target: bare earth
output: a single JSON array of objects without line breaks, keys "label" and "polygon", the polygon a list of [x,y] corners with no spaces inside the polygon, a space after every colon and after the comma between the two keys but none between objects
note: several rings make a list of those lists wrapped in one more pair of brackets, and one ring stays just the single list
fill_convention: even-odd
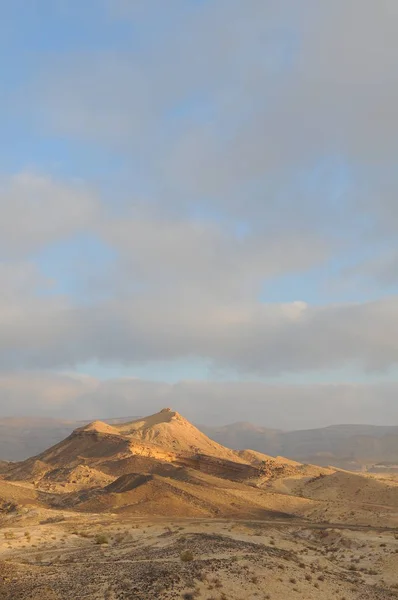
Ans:
[{"label": "bare earth", "polygon": [[147,418],[114,426],[96,422],[77,430],[65,440],[36,457],[20,463],[2,465],[0,480],[0,600],[143,599],[263,600],[316,599],[350,600],[398,598],[398,482],[394,476],[360,475],[332,468],[323,468],[247,451],[235,452],[210,440],[182,417],[168,409]]}]

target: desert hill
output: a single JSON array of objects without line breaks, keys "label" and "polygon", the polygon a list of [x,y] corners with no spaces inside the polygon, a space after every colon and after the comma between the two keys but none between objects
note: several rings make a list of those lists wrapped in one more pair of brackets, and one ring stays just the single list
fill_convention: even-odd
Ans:
[{"label": "desert hill", "polygon": [[[196,428],[210,439],[225,447],[243,450],[247,448],[272,457],[283,456],[302,463],[307,463],[323,466],[333,465],[338,468],[355,471],[386,472],[398,473],[398,426],[343,425],[314,429],[288,432],[256,426],[249,423],[236,423],[220,427],[201,425]],[[61,441],[77,429],[86,426],[89,422],[56,419],[24,418],[0,418],[0,461],[20,461],[43,452],[49,447]],[[117,426],[125,422],[143,421],[137,418],[106,419],[106,424]],[[135,435],[146,435],[144,426],[140,432],[138,427]]]},{"label": "desert hill", "polygon": [[303,465],[294,461],[280,457],[274,458],[251,450],[235,451],[225,447],[211,440],[177,412],[164,409],[158,413],[129,422],[110,425],[104,422],[96,421],[78,428],[64,440],[38,455],[20,463],[11,464],[6,472],[7,480],[28,480],[37,484],[44,479],[50,481],[52,474],[58,482],[60,474],[75,473],[76,469],[83,466],[96,470],[100,469],[108,475],[120,476],[130,472],[148,471],[152,473],[159,470],[160,466],[169,472],[171,464],[235,481],[262,480],[276,476],[299,473],[308,477],[324,472],[318,467]]},{"label": "desert hill", "polygon": [[389,506],[396,509],[398,506],[398,482],[394,480],[379,480],[371,476],[359,475],[343,471],[338,471],[326,476],[321,475],[308,481],[304,481],[299,484],[298,488],[302,494],[309,498],[320,500],[358,503],[384,507]]},{"label": "desert hill", "polygon": [[148,459],[146,468],[155,461],[163,463],[178,462],[183,465],[191,460],[198,462],[199,457],[206,457],[210,465],[212,459],[247,465],[234,451],[224,447],[209,439],[179,414],[168,409],[164,409],[158,413],[145,418],[121,424],[110,425],[99,420],[77,428],[64,440],[34,457],[13,465],[7,476],[14,479],[29,479],[37,481],[52,469],[73,468],[83,464],[96,468],[101,464],[109,474],[118,474],[122,466],[127,464],[130,471],[138,460],[142,466],[142,459]]},{"label": "desert hill", "polygon": [[92,423],[80,429],[81,432],[95,431],[101,433],[117,436],[127,439],[138,440],[143,443],[153,444],[173,453],[184,454],[203,454],[237,462],[241,462],[238,456],[231,450],[213,441],[195,427],[177,412],[167,409],[161,411],[151,416],[120,424],[110,425],[100,422]]},{"label": "desert hill", "polygon": [[21,462],[9,465],[2,477],[8,491],[18,486],[24,486],[32,503],[35,498],[48,508],[74,510],[85,512],[120,512],[134,514],[205,516],[248,516],[262,518],[269,514],[301,515],[303,510],[313,506],[313,500],[282,497],[275,491],[267,492],[262,488],[272,479],[288,475],[313,476],[313,468],[318,475],[324,469],[304,466],[281,458],[273,459],[248,451],[240,453],[224,447],[208,438],[181,415],[169,409],[164,409],[154,415],[124,423],[109,424],[97,421],[79,427],[63,441],[36,456]]},{"label": "desert hill", "polygon": [[158,413],[144,418],[110,424],[99,421],[81,425],[62,441],[36,456],[19,463],[4,464],[0,481],[0,500],[3,506],[31,506],[38,510],[64,510],[82,513],[102,513],[161,516],[216,517],[265,519],[272,515],[336,522],[346,518],[347,510],[340,508],[345,501],[354,520],[358,518],[361,523],[398,522],[398,489],[393,482],[298,462],[278,456],[274,457],[252,450],[234,451],[211,440],[179,414],[169,409],[164,409]]},{"label": "desert hill", "polygon": [[271,461],[275,463],[275,464],[280,463],[294,467],[300,466],[301,463],[296,461],[279,456],[270,456],[254,450],[244,449],[246,450],[237,450],[236,453],[237,454],[246,461],[255,464],[260,464],[267,461]]},{"label": "desert hill", "polygon": [[9,463],[5,461],[0,461],[0,474],[3,473],[4,473],[8,470],[9,466]]}]

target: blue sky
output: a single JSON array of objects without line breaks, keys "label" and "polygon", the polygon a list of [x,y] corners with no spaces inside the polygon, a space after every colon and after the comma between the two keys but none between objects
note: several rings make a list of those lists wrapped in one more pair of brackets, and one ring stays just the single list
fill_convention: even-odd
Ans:
[{"label": "blue sky", "polygon": [[[30,374],[50,380],[63,374],[113,381],[130,377],[156,382],[205,381],[298,385],[395,383],[397,378],[398,256],[397,155],[398,44],[392,24],[397,13],[394,2],[312,0],[271,2],[264,0],[172,0],[18,1],[1,5],[0,36],[0,179],[0,282],[4,293],[0,298],[0,371],[7,387]],[[51,402],[39,410],[52,412]],[[22,400],[18,412],[28,410]],[[68,413],[67,401],[59,410]]]}]

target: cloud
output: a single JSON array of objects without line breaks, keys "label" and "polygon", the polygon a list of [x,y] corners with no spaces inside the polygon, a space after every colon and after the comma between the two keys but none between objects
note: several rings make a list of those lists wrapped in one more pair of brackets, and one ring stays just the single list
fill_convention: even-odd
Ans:
[{"label": "cloud", "polygon": [[[258,299],[265,280],[281,274],[300,271],[323,260],[327,252],[326,244],[317,235],[304,236],[296,232],[262,235],[249,229],[243,236],[237,231],[235,222],[218,223],[207,219],[167,216],[144,205],[119,218],[106,212],[95,195],[88,194],[85,189],[68,182],[57,183],[43,176],[21,174],[8,179],[4,199],[3,244],[5,260],[0,263],[0,369],[73,367],[95,358],[101,362],[138,363],[161,359],[206,358],[215,366],[224,368],[231,356],[232,366],[251,371],[251,362],[232,356],[240,335],[255,347],[259,342],[256,337],[264,335],[262,321],[268,322],[272,309],[261,305]],[[51,243],[70,238],[78,231],[94,235],[117,257],[95,274],[96,289],[108,292],[81,297],[66,289],[61,295],[58,285],[66,276],[59,270],[52,279],[44,275],[34,253],[43,249],[51,255]],[[79,277],[93,280],[90,264],[83,253],[79,261]],[[283,316],[296,310],[297,305],[281,308]]]},{"label": "cloud", "polygon": [[98,208],[98,202],[93,192],[80,183],[66,183],[56,181],[49,177],[27,172],[23,172],[10,177],[3,177],[0,181],[0,209],[1,213],[0,228],[0,259],[6,259],[23,257],[43,248],[50,243],[67,237],[93,224]]},{"label": "cloud", "polygon": [[14,262],[12,263],[0,262],[0,305],[4,314],[5,308],[12,308],[12,306],[23,298],[29,297],[31,299],[35,289],[42,287],[49,286],[50,282],[40,273],[36,265],[32,262]]},{"label": "cloud", "polygon": [[42,372],[38,373],[0,374],[0,404],[4,407],[3,416],[19,415],[54,416],[72,419],[89,419],[119,417],[133,417],[153,413],[168,405],[196,423],[221,425],[238,421],[251,421],[259,425],[284,429],[307,428],[344,423],[369,423],[386,425],[396,421],[398,417],[396,401],[397,384],[383,384],[365,385],[344,383],[334,384],[289,385],[254,382],[207,382],[189,381],[172,384],[139,380],[135,378],[100,381],[89,377]]},{"label": "cloud", "polygon": [[[27,93],[35,99],[30,117],[45,131],[81,143],[93,141],[111,156],[122,155],[125,168],[123,183],[132,190],[131,196],[122,191],[128,205],[136,201],[134,190],[146,190],[154,208],[168,220],[176,219],[176,227],[196,210],[218,218],[244,221],[259,236],[274,236],[280,232],[322,237],[339,261],[358,259],[364,245],[372,246],[372,255],[378,254],[387,234],[394,237],[398,227],[397,183],[395,163],[398,135],[395,113],[398,85],[395,66],[398,56],[398,44],[393,25],[397,9],[395,0],[324,1],[283,2],[223,0],[216,3],[174,3],[172,9],[162,4],[123,0],[106,4],[100,16],[131,30],[136,44],[103,44],[98,50],[54,54],[29,83]],[[123,185],[115,177],[111,184],[118,190]]]},{"label": "cloud", "polygon": [[[165,216],[144,206],[121,219],[105,213],[96,197],[80,187],[69,183],[57,183],[43,176],[21,174],[9,179],[3,199],[4,204],[3,237],[1,242],[6,260],[0,263],[0,369],[75,367],[80,363],[96,359],[102,363],[115,362],[126,364],[192,357],[209,359],[210,363],[224,368],[231,356],[232,364],[249,371],[252,367],[231,354],[226,346],[238,344],[239,335],[252,338],[252,328],[259,326],[258,335],[263,336],[261,324],[263,312],[257,299],[265,279],[282,273],[298,271],[321,261],[327,250],[318,236],[304,237],[296,233],[262,236],[249,230],[243,237],[237,233],[234,224]],[[105,295],[93,295],[88,299],[57,290],[63,275],[60,271],[51,279],[44,275],[34,257],[34,251],[47,248],[51,252],[51,243],[70,237],[79,230],[96,235],[109,249],[114,249],[117,258],[96,275],[98,289],[109,289]],[[82,254],[79,266],[79,276],[92,280],[90,265]],[[251,344],[257,344],[255,335]]]},{"label": "cloud", "polygon": [[219,298],[233,300],[237,298],[257,296],[260,292],[265,279],[290,272],[300,271],[321,263],[326,257],[329,250],[326,243],[315,233],[306,236],[296,231],[260,233],[249,232],[241,237],[234,223],[218,223],[210,220],[188,219],[175,216],[170,217],[139,211],[122,219],[109,218],[101,227],[100,234],[103,240],[118,252],[124,280],[135,286],[143,286],[145,290],[158,290],[166,297],[175,296],[175,303],[184,293],[187,300],[200,304],[201,299],[212,297],[217,302]]},{"label": "cloud", "polygon": [[310,165],[324,155],[344,154],[348,158],[379,164],[387,157],[392,159],[397,148],[397,127],[394,119],[398,88],[395,66],[398,52],[394,24],[397,8],[394,0],[352,0],[302,1],[299,6],[290,0],[275,3],[255,0],[222,0],[216,3],[201,3],[188,10],[181,1],[171,9],[160,2],[155,5],[141,2],[119,2],[120,14],[133,28],[137,21],[146,34],[154,28],[154,11],[157,15],[156,35],[141,35],[139,53],[134,46],[63,57],[45,66],[37,85],[42,94],[43,123],[66,135],[99,140],[106,144],[121,144],[145,155],[159,175],[160,161],[166,165],[161,174],[175,190],[218,195],[241,191],[242,185],[275,169]]},{"label": "cloud", "polygon": [[[393,276],[398,218],[396,160],[398,134],[396,118],[398,41],[394,28],[397,6],[395,0],[314,1],[224,0],[200,3],[156,3],[156,20],[151,3],[123,1],[109,4],[102,16],[122,24],[133,40],[89,45],[91,50],[53,53],[25,85],[23,103],[15,103],[33,128],[77,145],[94,142],[106,154],[106,188],[112,191],[106,209],[88,186],[26,172],[1,181],[0,256],[7,260],[0,269],[1,296],[0,341],[0,370],[70,368],[90,360],[132,365],[159,360],[204,359],[215,369],[234,369],[238,375],[260,376],[349,367],[358,371],[390,369],[398,363],[397,331],[398,299],[380,290],[380,299],[316,304],[303,284],[287,301],[268,305],[262,301],[264,285],[272,286],[276,277],[322,269],[317,284],[331,272],[372,259],[360,277],[373,269],[379,280]],[[78,230],[93,234],[114,251],[116,259],[98,275],[98,288],[108,293],[83,299],[71,294],[45,293],[52,284],[34,261],[34,254],[61,239],[71,238]],[[115,158],[122,161],[127,188],[121,193],[120,170],[109,167]],[[90,281],[90,270],[81,256],[83,275]]]},{"label": "cloud", "polygon": [[30,297],[22,293],[5,300],[2,310],[5,317],[0,322],[0,368],[45,368],[72,367],[89,360],[97,360],[101,363],[139,364],[162,360],[175,360],[193,357],[207,360],[214,369],[234,369],[240,374],[271,375],[320,369],[329,369],[347,367],[376,371],[386,370],[398,364],[397,326],[398,299],[394,297],[371,302],[317,306],[301,302],[266,304],[243,297],[229,298],[206,293],[196,294],[196,287],[184,289],[180,284],[176,291],[175,286],[145,289],[86,306],[56,295],[42,298]]},{"label": "cloud", "polygon": [[98,386],[98,382],[90,377],[84,376],[38,372],[23,372],[13,373],[1,372],[0,377],[0,404],[2,408],[2,412],[5,416],[42,414],[60,411],[67,415],[70,405],[74,405],[81,395],[88,394]]}]

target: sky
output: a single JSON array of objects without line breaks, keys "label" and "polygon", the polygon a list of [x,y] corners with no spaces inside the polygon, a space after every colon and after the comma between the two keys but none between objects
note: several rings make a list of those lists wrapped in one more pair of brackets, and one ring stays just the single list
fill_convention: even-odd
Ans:
[{"label": "sky", "polygon": [[0,416],[35,415],[83,418],[141,415],[170,405],[198,423],[252,421],[265,426],[292,429],[344,423],[398,424],[398,73],[397,0],[155,0],[0,0]]}]

